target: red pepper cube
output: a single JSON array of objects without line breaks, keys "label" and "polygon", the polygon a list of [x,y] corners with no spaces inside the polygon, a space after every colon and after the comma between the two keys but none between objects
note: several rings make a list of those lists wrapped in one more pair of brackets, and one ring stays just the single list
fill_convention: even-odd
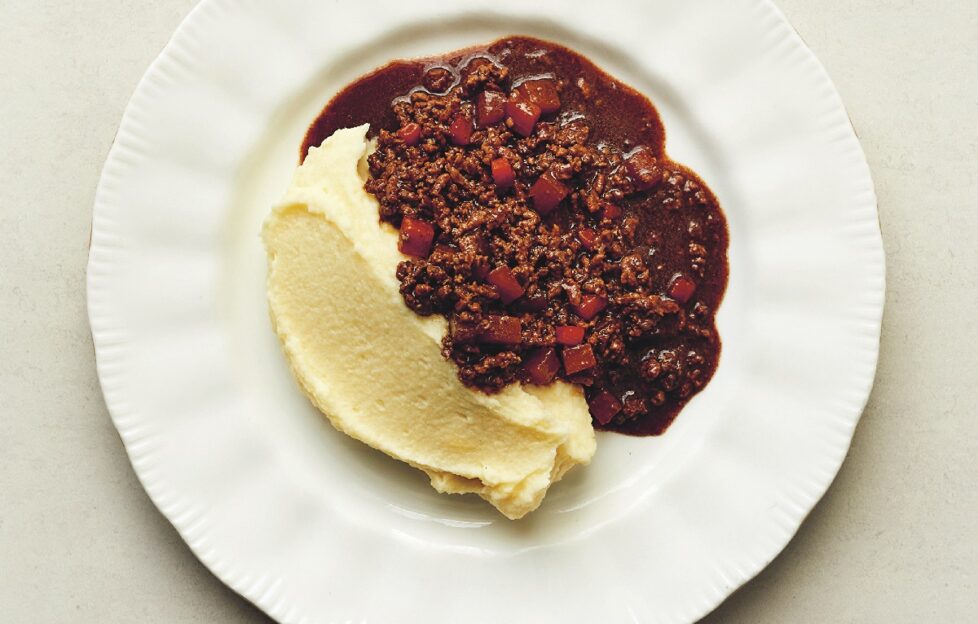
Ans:
[{"label": "red pepper cube", "polygon": [[628,175],[635,187],[639,190],[646,190],[653,187],[661,181],[661,170],[659,169],[657,159],[648,148],[640,148],[625,159],[625,165]]},{"label": "red pepper cube", "polygon": [[602,218],[609,220],[616,220],[622,216],[622,210],[619,206],[610,203],[606,203],[603,208],[602,213]]},{"label": "red pepper cube", "polygon": [[589,250],[592,250],[596,248],[598,244],[599,238],[596,232],[590,228],[580,228],[576,231],[578,240],[581,242],[582,246]]},{"label": "red pepper cube", "polygon": [[490,272],[487,277],[487,281],[495,286],[502,302],[507,305],[519,298],[523,294],[524,290],[522,286],[517,280],[511,269],[506,266],[500,266]]},{"label": "red pepper cube", "polygon": [[540,176],[530,189],[529,194],[533,202],[533,206],[536,211],[542,215],[550,213],[571,191],[562,183],[549,174],[545,174]]},{"label": "red pepper cube", "polygon": [[564,368],[567,375],[572,375],[591,368],[597,365],[595,357],[592,348],[589,344],[584,344],[577,346],[563,348],[562,353]]},{"label": "red pepper cube", "polygon": [[512,346],[516,346],[520,344],[522,340],[521,334],[522,330],[522,325],[520,319],[516,317],[502,316],[490,316],[485,319],[479,338],[482,343]]},{"label": "red pepper cube", "polygon": [[416,145],[419,143],[421,136],[421,128],[419,124],[412,122],[410,122],[396,131],[396,135],[402,140],[405,145],[412,146]]},{"label": "red pepper cube", "polygon": [[681,275],[676,275],[673,279],[668,289],[668,295],[680,304],[685,304],[691,299],[696,289],[696,284],[690,279]]},{"label": "red pepper cube", "polygon": [[449,321],[449,332],[453,341],[458,344],[474,343],[479,337],[479,332],[477,323],[463,320],[456,316],[452,316]]},{"label": "red pepper cube", "polygon": [[560,109],[561,104],[556,83],[550,79],[536,79],[525,81],[517,88],[524,96],[527,100],[540,107],[542,114],[548,114],[556,112]]},{"label": "red pepper cube", "polygon": [[623,406],[621,402],[613,395],[606,390],[599,393],[588,401],[591,415],[600,425],[606,425],[610,423],[614,417],[622,410]]},{"label": "red pepper cube", "polygon": [[506,106],[507,98],[503,93],[496,91],[483,91],[477,96],[476,107],[476,119],[479,126],[484,128],[502,121],[506,115]]},{"label": "red pepper cube", "polygon": [[491,161],[491,172],[497,191],[505,191],[513,185],[515,181],[515,173],[509,161],[505,158],[498,158]]},{"label": "red pepper cube", "polygon": [[572,306],[576,314],[586,321],[590,321],[599,313],[607,307],[607,299],[598,295],[590,294],[582,295],[580,304]]},{"label": "red pepper cube", "polygon": [[560,361],[554,348],[541,348],[532,352],[523,362],[523,369],[527,372],[530,382],[537,385],[546,385],[553,381],[557,374],[561,366]]},{"label": "red pepper cube", "polygon": [[451,141],[454,145],[461,146],[468,145],[474,130],[472,121],[462,114],[458,114],[451,123],[449,131]]},{"label": "red pepper cube", "polygon": [[518,92],[514,92],[510,97],[506,104],[506,112],[513,125],[513,129],[522,136],[526,137],[531,135],[535,125],[542,113],[541,107],[529,101]]},{"label": "red pepper cube", "polygon": [[556,340],[558,344],[566,346],[572,346],[580,344],[583,340],[585,335],[585,328],[578,326],[559,326],[555,328]]},{"label": "red pepper cube", "polygon": [[428,257],[435,234],[434,226],[428,222],[405,216],[400,227],[398,248],[403,254],[418,257]]}]

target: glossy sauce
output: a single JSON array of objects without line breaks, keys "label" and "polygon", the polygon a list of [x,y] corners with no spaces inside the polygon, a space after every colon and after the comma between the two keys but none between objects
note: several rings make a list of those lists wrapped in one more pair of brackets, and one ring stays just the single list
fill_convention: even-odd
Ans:
[{"label": "glossy sauce", "polygon": [[[666,392],[666,400],[635,419],[594,426],[633,435],[658,435],[665,430],[689,399],[698,392],[715,372],[721,347],[714,319],[726,287],[728,275],[726,222],[715,196],[694,172],[668,159],[665,153],[665,131],[656,109],[646,97],[603,72],[582,55],[551,43],[524,37],[511,37],[491,44],[426,59],[394,62],[348,85],[326,107],[310,127],[301,148],[301,157],[338,129],[369,123],[371,136],[376,136],[380,130],[397,131],[398,121],[392,110],[392,103],[417,89],[440,94],[458,81],[460,73],[472,58],[483,57],[508,68],[514,86],[526,78],[547,77],[562,81],[560,121],[583,116],[591,129],[587,145],[615,150],[626,156],[640,146],[650,149],[670,171],[695,184],[709,197],[703,205],[666,210],[653,194],[642,193],[625,198],[620,204],[626,215],[638,216],[641,253],[659,269],[652,272],[652,287],[666,294],[676,275],[688,272],[692,230],[707,249],[705,269],[696,279],[695,303],[708,311],[709,318],[700,322],[713,330],[707,337],[681,332],[628,346],[637,362],[647,353],[673,351],[683,357],[694,351],[701,360],[698,377],[702,383],[682,396],[677,392]],[[621,370],[602,387],[623,400],[644,382],[635,374]],[[549,218],[560,224],[559,211]],[[593,398],[594,388],[589,388],[589,398]]]}]

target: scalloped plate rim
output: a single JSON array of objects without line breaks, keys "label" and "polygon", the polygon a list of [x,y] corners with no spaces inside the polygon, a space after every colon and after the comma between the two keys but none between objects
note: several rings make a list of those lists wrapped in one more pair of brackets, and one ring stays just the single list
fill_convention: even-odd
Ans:
[{"label": "scalloped plate rim", "polygon": [[[107,369],[115,364],[114,356],[108,354],[120,346],[113,340],[108,318],[99,312],[99,306],[106,305],[99,295],[99,288],[103,273],[98,269],[99,262],[107,263],[104,226],[99,223],[107,208],[99,208],[105,204],[106,187],[114,165],[121,157],[120,141],[132,120],[132,103],[167,58],[174,53],[175,42],[185,35],[206,8],[219,4],[220,0],[204,0],[193,9],[179,26],[171,39],[140,81],[127,105],[119,131],[110,150],[96,193],[88,278],[89,317],[95,346],[98,374],[113,421],[119,431],[138,478],[155,504],[175,527],[199,559],[217,576],[239,593],[274,617],[284,621],[307,621],[304,616],[271,599],[275,592],[275,583],[263,578],[243,578],[229,572],[227,563],[202,546],[198,529],[205,523],[193,512],[177,517],[177,505],[163,499],[160,488],[140,466],[144,451],[140,443],[138,427],[133,428],[126,403],[117,396],[125,391],[113,382],[114,374]],[[869,305],[863,317],[870,326],[866,335],[875,336],[874,352],[869,361],[864,391],[858,400],[859,410],[855,417],[845,423],[850,428],[850,434],[840,450],[842,457],[823,483],[818,484],[819,493],[811,500],[801,504],[800,520],[791,527],[779,546],[761,558],[760,564],[741,571],[729,580],[725,592],[705,605],[690,606],[689,614],[698,618],[714,608],[727,596],[760,572],[787,544],[829,486],[840,468],[851,441],[851,434],[869,397],[876,366],[885,287],[885,263],[882,258],[882,245],[875,199],[870,178],[869,188],[876,219],[876,238],[872,243],[879,255],[878,275],[871,276],[878,279],[880,288],[878,300]],[[841,99],[821,65],[797,33],[792,30],[795,45],[807,55],[806,63],[814,63],[831,89],[831,97],[838,99],[838,106],[842,107]],[[757,4],[790,26],[778,8],[769,0],[754,0]],[[664,616],[668,622],[690,621],[681,616],[672,617]],[[870,173],[860,151],[865,177]]]}]

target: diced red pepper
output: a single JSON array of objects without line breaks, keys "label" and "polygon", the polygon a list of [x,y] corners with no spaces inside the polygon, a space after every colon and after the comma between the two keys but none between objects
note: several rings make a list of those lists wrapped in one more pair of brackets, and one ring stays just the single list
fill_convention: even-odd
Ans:
[{"label": "diced red pepper", "polygon": [[491,161],[491,172],[497,191],[504,191],[511,187],[515,181],[515,173],[511,165],[507,159],[501,157]]},{"label": "diced red pepper", "polygon": [[557,343],[566,346],[572,346],[580,344],[583,340],[585,335],[585,328],[578,326],[559,326],[555,328],[556,339]]},{"label": "diced red pepper", "polygon": [[574,311],[585,321],[591,320],[607,306],[607,299],[601,296],[592,294],[586,294],[581,297],[581,302],[577,305],[573,306]]},{"label": "diced red pepper", "polygon": [[690,279],[682,275],[678,275],[673,278],[668,289],[669,296],[680,304],[685,304],[691,299],[696,289],[696,284]]},{"label": "diced red pepper", "polygon": [[602,212],[602,218],[609,220],[615,220],[621,217],[623,213],[621,208],[615,204],[609,203],[605,203]]},{"label": "diced red pepper", "polygon": [[522,324],[519,318],[507,316],[489,316],[486,319],[479,337],[481,342],[492,344],[515,346],[521,343]]},{"label": "diced red pepper", "polygon": [[643,147],[637,150],[625,160],[625,164],[628,175],[635,187],[640,190],[646,190],[653,187],[661,181],[661,171],[658,167],[657,159],[649,149]]},{"label": "diced red pepper", "polygon": [[545,173],[538,178],[529,191],[529,195],[533,202],[533,206],[536,211],[542,215],[550,213],[571,191],[562,183],[549,174]]},{"label": "diced red pepper", "polygon": [[563,363],[566,374],[571,375],[594,367],[597,363],[592,348],[589,344],[585,344],[577,346],[563,348],[562,353]]},{"label": "diced red pepper", "polygon": [[416,145],[419,143],[421,135],[421,128],[419,124],[411,122],[406,124],[396,131],[397,136],[403,141],[405,145],[412,146]]},{"label": "diced red pepper", "polygon": [[523,363],[523,367],[530,379],[531,383],[538,385],[545,385],[553,381],[560,368],[560,361],[554,348],[541,348],[532,352]]},{"label": "diced red pepper", "polygon": [[495,286],[502,302],[508,304],[516,300],[523,294],[524,290],[522,286],[518,281],[512,271],[508,266],[500,266],[488,273],[487,281]]},{"label": "diced red pepper", "polygon": [[506,117],[506,104],[507,98],[503,93],[496,91],[483,91],[478,95],[476,104],[477,114],[476,116],[478,125],[483,128],[500,122]]},{"label": "diced red pepper", "polygon": [[428,257],[435,234],[434,226],[425,221],[406,216],[402,220],[400,228],[398,247],[400,251],[406,255],[418,257]]},{"label": "diced red pepper", "polygon": [[550,79],[536,79],[524,81],[517,89],[523,93],[527,100],[540,107],[543,114],[548,114],[556,112],[560,109],[561,105],[556,83]]},{"label": "diced red pepper", "polygon": [[479,332],[477,324],[472,321],[465,321],[456,316],[452,316],[449,321],[449,332],[454,342],[462,344],[475,342],[479,336]]},{"label": "diced red pepper", "polygon": [[606,390],[599,393],[588,401],[589,405],[591,416],[601,425],[606,425],[622,410],[623,406],[621,402],[613,395]]},{"label": "diced red pepper", "polygon": [[577,237],[581,243],[586,249],[591,250],[595,249],[597,246],[599,238],[596,232],[590,228],[579,228],[577,231]]},{"label": "diced red pepper", "polygon": [[449,130],[452,143],[458,146],[464,146],[468,144],[474,131],[472,121],[463,114],[458,114],[451,123]]},{"label": "diced red pepper", "polygon": [[519,134],[526,137],[531,135],[535,125],[542,113],[541,109],[538,105],[531,102],[518,92],[514,92],[510,97],[506,104],[506,112],[513,125],[513,129]]}]

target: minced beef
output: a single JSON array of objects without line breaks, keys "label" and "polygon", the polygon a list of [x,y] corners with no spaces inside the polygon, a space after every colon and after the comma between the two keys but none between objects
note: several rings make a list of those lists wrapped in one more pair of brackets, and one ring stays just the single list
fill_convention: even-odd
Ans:
[{"label": "minced beef", "polygon": [[[545,384],[559,377],[584,386],[596,426],[637,434],[660,433],[690,397],[710,381],[721,349],[714,319],[726,282],[727,225],[713,195],[695,174],[665,157],[661,124],[649,100],[606,75],[576,53],[535,39],[511,38],[481,49],[422,63],[398,63],[365,78],[360,98],[376,98],[379,84],[398,89],[387,112],[370,119],[376,140],[366,189],[380,201],[380,218],[401,230],[400,249],[411,257],[398,265],[396,274],[405,305],[420,315],[441,315],[450,322],[441,351],[456,364],[461,381],[488,393],[515,382]],[[309,134],[327,130],[329,118],[356,120],[356,83],[331,103]],[[404,89],[409,71],[413,87]],[[392,73],[387,83],[377,77]]]}]

